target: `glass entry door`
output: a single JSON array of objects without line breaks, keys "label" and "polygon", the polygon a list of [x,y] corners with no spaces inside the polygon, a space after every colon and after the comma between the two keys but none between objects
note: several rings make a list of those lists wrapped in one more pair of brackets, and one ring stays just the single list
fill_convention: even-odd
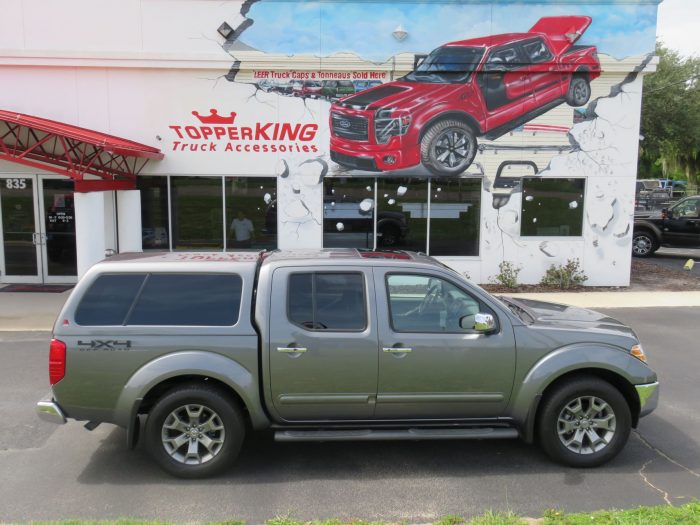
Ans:
[{"label": "glass entry door", "polygon": [[37,283],[71,283],[77,281],[75,219],[73,195],[73,183],[70,179],[47,176],[24,175],[24,176],[0,176],[0,276],[2,282]]}]

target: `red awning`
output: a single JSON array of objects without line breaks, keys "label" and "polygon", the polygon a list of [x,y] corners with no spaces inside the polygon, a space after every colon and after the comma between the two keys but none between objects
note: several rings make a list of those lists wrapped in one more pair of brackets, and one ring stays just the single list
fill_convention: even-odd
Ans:
[{"label": "red awning", "polygon": [[[100,191],[135,188],[136,176],[150,159],[161,160],[164,156],[159,149],[121,138],[95,131],[63,123],[10,111],[0,110],[0,160],[6,160],[68,176],[75,181],[75,190],[79,192]],[[85,175],[94,175],[100,179],[85,179]]]}]

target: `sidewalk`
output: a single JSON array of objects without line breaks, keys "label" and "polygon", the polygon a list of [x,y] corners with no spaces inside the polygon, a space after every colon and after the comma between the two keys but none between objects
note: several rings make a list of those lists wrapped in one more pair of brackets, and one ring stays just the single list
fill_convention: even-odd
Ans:
[{"label": "sidewalk", "polygon": [[[536,293],[502,294],[518,297],[565,304],[593,309],[616,308],[673,307],[700,307],[700,291],[670,292],[598,292],[593,291],[572,293],[563,292],[555,293]],[[51,331],[55,320],[71,291],[60,293],[0,293],[0,331]]]}]

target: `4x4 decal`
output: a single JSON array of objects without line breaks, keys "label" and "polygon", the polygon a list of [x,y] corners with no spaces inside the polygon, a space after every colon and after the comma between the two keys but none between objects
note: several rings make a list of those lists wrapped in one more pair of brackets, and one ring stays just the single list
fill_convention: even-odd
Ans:
[{"label": "4x4 decal", "polygon": [[116,340],[101,340],[81,341],[80,339],[77,343],[80,351],[93,350],[113,351],[120,350],[125,351],[131,349],[131,341],[129,340],[122,341]]}]

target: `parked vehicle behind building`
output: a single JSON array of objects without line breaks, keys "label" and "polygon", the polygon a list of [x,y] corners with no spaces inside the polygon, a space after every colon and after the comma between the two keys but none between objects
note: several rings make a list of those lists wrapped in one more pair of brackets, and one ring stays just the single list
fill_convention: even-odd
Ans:
[{"label": "parked vehicle behind building", "polygon": [[662,246],[700,248],[700,196],[694,196],[683,199],[667,209],[635,213],[634,228],[632,246],[632,254],[637,257],[649,257]]},{"label": "parked vehicle behind building", "polygon": [[408,252],[383,252],[342,249],[298,252],[244,253],[159,253],[118,255],[91,268],[74,290],[56,321],[48,359],[52,393],[37,405],[40,417],[65,424],[67,418],[89,421],[88,429],[106,421],[126,428],[129,447],[139,439],[140,418],[146,418],[144,439],[151,456],[170,474],[192,478],[219,473],[237,457],[247,430],[274,429],[277,441],[399,440],[517,438],[538,442],[553,459],[569,466],[592,467],[610,460],[623,448],[632,427],[658,404],[658,382],[633,331],[612,318],[587,310],[530,300],[497,299],[430,257]]}]

